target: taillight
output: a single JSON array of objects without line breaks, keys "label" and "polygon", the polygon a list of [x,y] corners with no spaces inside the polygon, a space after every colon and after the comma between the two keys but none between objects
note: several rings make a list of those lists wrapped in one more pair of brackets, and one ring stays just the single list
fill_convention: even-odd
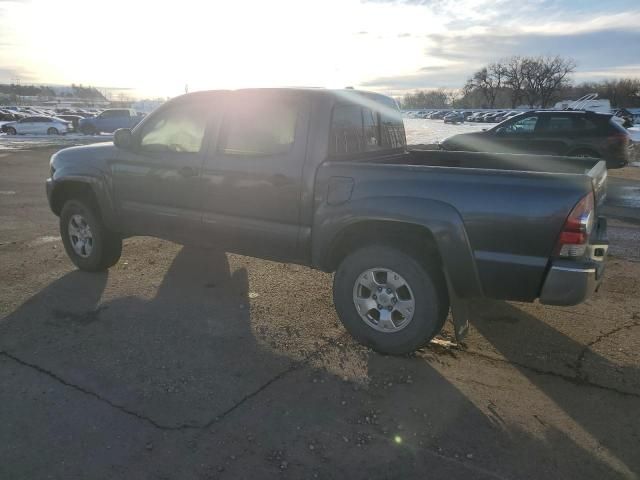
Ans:
[{"label": "taillight", "polygon": [[566,220],[561,231],[555,250],[555,255],[562,257],[580,257],[584,255],[586,250],[589,235],[593,229],[594,221],[594,196],[592,191],[579,201],[572,210]]},{"label": "taillight", "polygon": [[623,132],[617,132],[607,137],[607,141],[610,146],[615,146],[625,148],[629,145],[630,141],[630,137],[627,133]]}]

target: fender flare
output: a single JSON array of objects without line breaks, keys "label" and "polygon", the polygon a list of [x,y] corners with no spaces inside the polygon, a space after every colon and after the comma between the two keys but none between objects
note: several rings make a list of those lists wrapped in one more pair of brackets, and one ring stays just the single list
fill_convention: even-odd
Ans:
[{"label": "fender flare", "polygon": [[91,190],[96,198],[102,219],[107,227],[112,230],[118,231],[118,224],[113,200],[107,180],[103,177],[102,172],[98,171],[96,175],[66,173],[62,170],[55,173],[47,188],[50,206],[54,211],[54,200],[56,193],[69,184],[83,184],[88,186]]},{"label": "fender flare", "polygon": [[360,223],[371,221],[400,222],[425,228],[433,236],[440,254],[447,279],[454,294],[460,298],[474,298],[483,296],[482,288],[475,259],[462,218],[457,210],[449,204],[435,200],[396,196],[392,197],[364,198],[352,201],[336,206],[331,206],[325,203],[319,207],[314,218],[311,252],[312,264],[321,269],[326,270],[336,240],[345,229]]}]

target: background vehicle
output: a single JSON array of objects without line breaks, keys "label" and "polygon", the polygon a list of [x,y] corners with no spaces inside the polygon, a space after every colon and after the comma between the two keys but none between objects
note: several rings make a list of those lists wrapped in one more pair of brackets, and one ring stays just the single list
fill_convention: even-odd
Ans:
[{"label": "background vehicle", "polygon": [[18,121],[7,123],[2,126],[2,131],[10,135],[22,134],[57,135],[67,133],[70,129],[71,123],[53,117],[37,116],[23,118]]},{"label": "background vehicle", "polygon": [[67,114],[59,114],[55,117],[61,119],[68,122],[71,122],[73,129],[77,131],[79,123],[84,117],[80,116],[81,115]]},{"label": "background vehicle", "polygon": [[516,116],[486,131],[460,134],[447,138],[441,143],[441,147],[446,150],[486,152],[525,153],[548,155],[564,155],[568,156],[601,158],[605,160],[608,168],[621,168],[629,163],[631,141],[628,132],[614,121],[611,114],[607,114],[581,111],[530,111]]},{"label": "background vehicle", "polygon": [[436,111],[436,112],[429,114],[428,118],[434,120],[441,120],[450,112],[446,111]]},{"label": "background vehicle", "polygon": [[479,117],[480,117],[486,113],[487,112],[480,111],[479,112],[475,112],[467,118],[467,121],[471,122],[475,122],[479,121]]},{"label": "background vehicle", "polygon": [[136,125],[144,117],[131,109],[108,109],[94,117],[83,118],[79,123],[78,127],[81,132],[87,134],[95,134],[103,132],[111,133],[120,128],[130,128]]},{"label": "background vehicle", "polygon": [[355,338],[379,351],[394,354],[411,352],[439,333],[451,305],[457,334],[462,336],[467,326],[467,302],[477,296],[563,305],[576,304],[590,296],[602,278],[606,251],[606,225],[596,217],[606,183],[605,163],[592,159],[560,158],[437,151],[406,151],[403,121],[392,98],[353,90],[291,89],[254,89],[250,90],[199,92],[175,98],[157,109],[135,128],[116,131],[113,143],[64,149],[52,156],[46,191],[52,211],[59,216],[62,239],[70,259],[82,270],[103,270],[118,262],[124,236],[149,235],[184,243],[209,244],[237,253],[308,265],[334,274],[334,302],[343,324]]},{"label": "background vehicle", "polygon": [[463,113],[461,112],[451,112],[444,117],[444,123],[461,123],[465,121],[465,117]]}]

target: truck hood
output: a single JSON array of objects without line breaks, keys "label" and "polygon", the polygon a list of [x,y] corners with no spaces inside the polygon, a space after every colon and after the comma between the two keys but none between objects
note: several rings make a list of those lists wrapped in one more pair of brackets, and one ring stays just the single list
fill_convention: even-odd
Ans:
[{"label": "truck hood", "polygon": [[56,153],[51,157],[50,162],[51,171],[59,175],[64,173],[66,175],[89,175],[94,174],[98,171],[106,172],[109,168],[110,161],[118,156],[118,149],[114,146],[113,142],[105,142],[103,143],[72,147],[61,150]]}]

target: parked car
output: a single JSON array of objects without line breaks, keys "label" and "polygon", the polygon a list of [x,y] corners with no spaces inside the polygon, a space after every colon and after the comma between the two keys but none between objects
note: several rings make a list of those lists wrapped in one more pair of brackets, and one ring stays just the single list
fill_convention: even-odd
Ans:
[{"label": "parked car", "polygon": [[461,123],[465,121],[465,118],[462,112],[452,112],[444,116],[444,123]]},{"label": "parked car", "polygon": [[46,189],[51,210],[60,217],[60,231],[66,252],[78,268],[88,271],[103,271],[119,261],[123,237],[149,235],[189,244],[210,245],[238,253],[307,265],[334,273],[334,303],[344,326],[358,340],[385,354],[404,354],[422,346],[441,330],[451,305],[455,330],[461,338],[466,330],[469,300],[480,297],[570,305],[580,303],[590,296],[603,277],[607,247],[605,222],[597,217],[606,186],[605,163],[594,159],[561,158],[545,163],[545,157],[437,151],[407,151],[402,118],[392,98],[353,90],[295,89],[254,89],[191,93],[166,102],[134,128],[115,131],[114,142],[69,148],[52,155]]},{"label": "parked car", "polygon": [[470,116],[467,119],[467,121],[472,122],[478,122],[480,117],[486,113],[487,112],[480,111],[479,112],[475,112]]},{"label": "parked car", "polygon": [[486,123],[496,123],[498,122],[498,118],[499,118],[505,113],[502,111],[495,111],[488,114],[483,117],[483,121]]},{"label": "parked car", "polygon": [[437,111],[430,114],[429,114],[428,118],[430,119],[437,120],[441,120],[450,112],[446,111]]},{"label": "parked car", "polygon": [[83,118],[79,123],[79,129],[82,133],[91,135],[103,132],[111,133],[120,128],[132,128],[144,117],[131,109],[107,109],[100,114],[94,117]]},{"label": "parked car", "polygon": [[530,111],[516,116],[486,131],[455,135],[444,140],[441,144],[442,149],[453,151],[500,152],[601,158],[605,160],[608,168],[621,168],[629,163],[631,139],[627,131],[612,119],[612,115],[587,111]]},{"label": "parked car", "polygon": [[9,122],[17,120],[14,114],[7,111],[0,111],[0,121],[5,122]]},{"label": "parked car", "polygon": [[85,117],[79,116],[81,115],[69,114],[58,114],[56,117],[68,122],[71,122],[73,128],[76,132],[78,130],[79,122]]},{"label": "parked car", "polygon": [[46,135],[57,135],[64,134],[71,130],[71,123],[54,117],[38,116],[32,116],[23,118],[17,121],[7,123],[2,125],[1,130],[10,135],[23,134]]}]

